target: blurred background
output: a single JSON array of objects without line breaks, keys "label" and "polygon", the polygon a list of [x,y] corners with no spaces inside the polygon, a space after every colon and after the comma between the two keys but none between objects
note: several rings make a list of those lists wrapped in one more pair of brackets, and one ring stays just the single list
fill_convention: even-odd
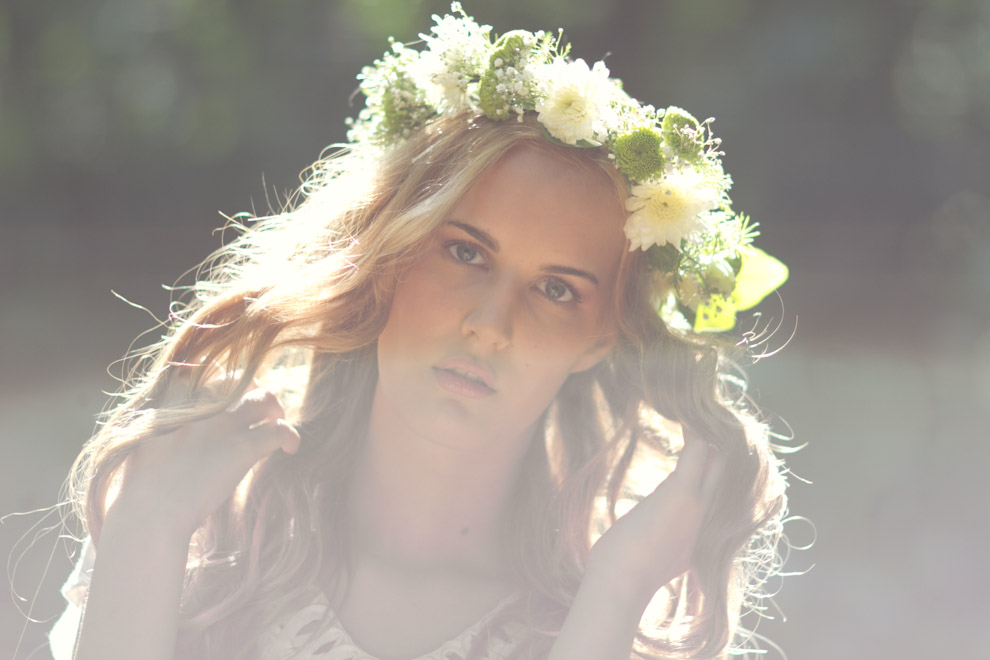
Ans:
[{"label": "blurred background", "polygon": [[[787,569],[807,574],[787,579],[760,630],[795,660],[990,657],[987,555],[990,541],[984,473],[990,457],[990,70],[990,3],[979,0],[897,0],[806,2],[790,0],[508,0],[498,3],[466,0],[467,10],[496,29],[564,27],[578,58],[605,60],[633,96],[659,106],[675,104],[715,121],[734,183],[734,205],[762,224],[761,246],[791,265],[791,280],[761,308],[763,318],[782,325],[767,347],[783,350],[751,368],[752,391],[780,432],[793,437],[791,510],[813,522],[789,525],[793,545],[815,545],[792,555]],[[324,145],[342,140],[356,73],[384,50],[387,35],[412,42],[447,5],[443,0],[85,0],[63,3],[3,0],[0,14],[0,514],[49,507],[115,382],[105,370],[154,319],[113,294],[166,315],[169,284],[220,244],[221,214],[277,207]],[[35,535],[30,526],[54,523],[38,514],[8,517],[0,525],[0,549],[13,583],[0,600],[0,657],[44,658],[43,634],[62,607],[57,589],[71,565],[50,533],[18,560]]]}]

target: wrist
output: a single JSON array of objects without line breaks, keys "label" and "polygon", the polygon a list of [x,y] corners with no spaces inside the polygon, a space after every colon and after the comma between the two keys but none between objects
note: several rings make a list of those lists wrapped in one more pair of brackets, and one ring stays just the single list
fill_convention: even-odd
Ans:
[{"label": "wrist", "polygon": [[600,595],[605,601],[613,604],[629,614],[635,614],[640,617],[656,593],[656,587],[640,576],[632,574],[622,566],[597,559],[592,551],[579,589],[592,591]]},{"label": "wrist", "polygon": [[624,579],[613,564],[590,558],[579,588],[559,636],[553,646],[548,660],[600,660],[604,658],[629,658],[643,614],[651,599],[653,594],[632,582]]},{"label": "wrist", "polygon": [[166,507],[159,505],[149,505],[132,498],[118,497],[111,505],[104,519],[101,536],[105,536],[109,530],[118,535],[133,537],[142,537],[153,543],[180,544],[187,546],[196,527],[170,513]]},{"label": "wrist", "polygon": [[189,537],[130,507],[131,501],[117,500],[107,513],[97,544],[92,574],[76,644],[75,660],[104,660],[108,658],[136,658],[167,660],[173,659],[179,613],[189,550]]}]

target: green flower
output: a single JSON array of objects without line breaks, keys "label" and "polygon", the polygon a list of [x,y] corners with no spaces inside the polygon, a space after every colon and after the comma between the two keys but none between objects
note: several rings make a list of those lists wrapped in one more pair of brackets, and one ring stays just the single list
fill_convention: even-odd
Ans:
[{"label": "green flower", "polygon": [[479,88],[479,105],[488,118],[496,120],[507,120],[512,114],[511,89],[507,89],[505,78],[510,70],[517,72],[524,68],[530,46],[527,42],[528,32],[516,30],[506,33],[497,40],[489,59],[489,65],[482,75]]},{"label": "green flower", "polygon": [[390,89],[384,91],[381,98],[382,121],[381,126],[384,140],[389,141],[406,137],[412,128],[416,128],[424,109],[417,103],[414,95],[403,82]]},{"label": "green flower", "polygon": [[436,109],[428,102],[410,72],[418,62],[420,56],[418,52],[390,39],[391,51],[384,54],[380,60],[376,60],[373,66],[365,67],[359,77],[361,92],[367,97],[366,106],[361,112],[349,135],[349,140],[353,136],[364,136],[381,145],[404,139],[436,114]]},{"label": "green flower", "polygon": [[618,169],[632,181],[644,181],[663,170],[664,160],[661,151],[661,137],[653,130],[646,128],[640,128],[634,132],[621,136],[614,141],[612,148]]},{"label": "green flower", "polygon": [[674,156],[690,163],[697,162],[704,146],[704,134],[698,121],[689,113],[683,109],[672,106],[666,109],[662,122],[662,133],[664,142],[671,151]]}]

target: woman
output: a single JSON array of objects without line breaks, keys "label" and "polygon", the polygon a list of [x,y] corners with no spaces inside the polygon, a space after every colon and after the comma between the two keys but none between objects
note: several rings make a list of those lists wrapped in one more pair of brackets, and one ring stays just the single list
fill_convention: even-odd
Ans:
[{"label": "woman", "polygon": [[74,469],[75,502],[93,540],[66,592],[85,608],[70,606],[52,635],[57,657],[80,617],[75,659],[102,658],[628,658],[634,649],[649,657],[720,657],[739,633],[739,611],[758,594],[784,507],[784,481],[763,429],[728,388],[722,345],[703,331],[731,328],[737,310],[753,305],[787,276],[781,264],[750,246],[754,234],[745,219],[730,212],[716,143],[704,125],[676,107],[659,112],[626,96],[601,64],[565,60],[556,37],[516,31],[497,39],[454,6],[458,15],[439,18],[421,53],[399,45],[361,74],[367,105],[352,126],[349,148],[315,165],[297,208],[256,222],[206,265],[186,307],[174,315],[166,338],[143,353],[124,399],[84,450]]}]

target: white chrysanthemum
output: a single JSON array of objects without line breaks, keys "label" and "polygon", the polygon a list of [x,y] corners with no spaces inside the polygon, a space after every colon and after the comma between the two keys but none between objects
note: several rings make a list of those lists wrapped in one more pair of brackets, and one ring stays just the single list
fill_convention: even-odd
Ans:
[{"label": "white chrysanthemum", "polygon": [[596,133],[600,133],[602,124],[610,110],[610,102],[615,90],[608,78],[609,72],[602,62],[598,62],[590,69],[582,58],[569,63],[562,58],[556,58],[553,62],[539,67],[536,73],[543,92],[535,105],[539,120],[553,137],[567,144],[574,145],[581,140],[594,141]]},{"label": "white chrysanthemum", "polygon": [[632,196],[626,200],[626,208],[631,214],[624,225],[625,233],[630,242],[630,250],[637,249],[647,250],[653,245],[663,245],[669,243],[679,250],[682,239],[706,228],[705,220],[698,215],[718,207],[722,199],[722,190],[694,170],[677,170],[656,181],[651,181],[633,186],[631,190]]}]

